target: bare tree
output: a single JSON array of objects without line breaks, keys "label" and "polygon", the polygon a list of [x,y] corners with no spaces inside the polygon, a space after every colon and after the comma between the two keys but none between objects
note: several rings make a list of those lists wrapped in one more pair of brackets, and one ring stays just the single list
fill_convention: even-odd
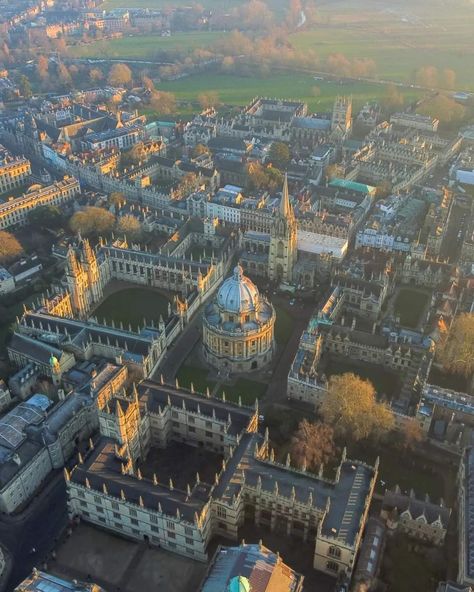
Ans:
[{"label": "bare tree", "polygon": [[328,425],[321,423],[310,423],[305,419],[300,422],[297,430],[293,436],[291,442],[291,454],[297,464],[301,467],[305,465],[310,469],[315,470],[319,465],[328,463],[333,459],[335,454],[334,433],[333,429]]}]

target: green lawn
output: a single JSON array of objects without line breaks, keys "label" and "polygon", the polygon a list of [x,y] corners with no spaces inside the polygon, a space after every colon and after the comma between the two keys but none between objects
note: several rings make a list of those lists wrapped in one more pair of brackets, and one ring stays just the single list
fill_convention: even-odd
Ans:
[{"label": "green lawn", "polygon": [[398,293],[394,305],[395,313],[399,316],[402,325],[412,328],[416,328],[424,311],[430,297],[425,293],[403,287]]},{"label": "green lawn", "polygon": [[196,391],[205,394],[207,386],[211,392],[215,385],[215,383],[207,380],[209,369],[191,365],[183,364],[180,368],[177,374],[178,382],[181,387],[190,388],[192,382],[195,390]]},{"label": "green lawn", "polygon": [[121,290],[112,294],[95,310],[93,314],[100,322],[105,318],[109,323],[113,320],[117,326],[121,321],[126,329],[130,323],[133,329],[144,326],[144,317],[148,323],[152,320],[157,324],[161,315],[165,320],[168,316],[168,305],[169,301],[167,297],[161,293],[147,288],[134,287]]},{"label": "green lawn", "polygon": [[378,366],[361,365],[349,360],[330,359],[324,372],[328,378],[332,376],[351,372],[363,378],[371,381],[377,393],[386,395],[390,399],[395,395],[399,387],[399,379],[395,374],[384,369]]},{"label": "green lawn", "polygon": [[[413,454],[405,454],[402,463],[400,458],[401,452],[386,447],[376,449],[365,443],[356,443],[348,447],[348,458],[355,460],[361,460],[373,465],[378,455],[380,460],[378,479],[376,490],[380,493],[384,492],[386,488],[392,489],[398,484],[405,492],[413,488],[418,497],[423,497],[427,492],[434,501],[445,497],[443,481],[440,475],[435,473],[421,460]],[[450,472],[448,466],[444,472]],[[456,476],[453,474],[453,484]],[[381,481],[385,482],[382,486]]]},{"label": "green lawn", "polygon": [[[358,109],[366,102],[385,95],[385,86],[375,83],[353,82],[346,82],[342,84],[335,82],[317,81],[309,74],[293,73],[275,73],[263,78],[205,73],[159,84],[160,90],[173,92],[179,101],[195,101],[200,93],[207,91],[216,91],[221,102],[230,105],[244,105],[257,95],[287,99],[296,99],[306,101],[312,111],[324,111],[331,110],[336,96],[341,94],[353,96],[354,109]],[[408,101],[415,98],[419,95],[410,89],[403,91]],[[320,90],[320,95],[316,97],[312,93],[313,86],[318,86]]]},{"label": "green lawn", "polygon": [[243,405],[251,406],[255,403],[255,399],[260,399],[265,393],[268,385],[245,378],[238,378],[234,385],[222,385],[219,389],[217,395],[218,397],[222,397],[222,392],[225,392],[226,400],[236,402],[238,402],[239,396],[240,395]]},{"label": "green lawn", "polygon": [[278,345],[285,345],[288,341],[290,337],[292,332],[293,320],[290,314],[284,309],[278,306],[274,306],[276,311],[275,332],[274,330],[275,340]]},{"label": "green lawn", "polygon": [[118,38],[95,41],[85,45],[72,46],[68,48],[68,56],[78,58],[98,58],[149,59],[155,58],[158,53],[164,51],[190,50],[208,47],[216,42],[224,34],[220,32],[195,32],[191,33],[180,33],[167,37],[162,37],[158,34]]},{"label": "green lawn", "polygon": [[436,589],[439,581],[445,579],[446,573],[445,561],[441,550],[431,550],[429,554],[420,552],[420,545],[416,544],[406,536],[399,534],[393,537],[387,537],[387,544],[384,552],[381,578],[387,584],[389,592],[425,592]]}]

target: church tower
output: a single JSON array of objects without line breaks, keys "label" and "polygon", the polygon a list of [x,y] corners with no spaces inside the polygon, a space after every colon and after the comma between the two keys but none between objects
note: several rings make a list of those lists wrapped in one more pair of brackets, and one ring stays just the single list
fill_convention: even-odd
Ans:
[{"label": "church tower", "polygon": [[293,275],[293,269],[297,256],[297,225],[293,210],[289,200],[287,176],[285,174],[282,196],[279,209],[275,214],[270,233],[269,267],[268,274],[270,279],[274,281],[282,281],[287,283],[291,283]]},{"label": "church tower", "polygon": [[332,137],[336,139],[346,139],[350,134],[352,130],[352,98],[339,96],[335,99],[331,123],[331,129]]},{"label": "church tower", "polygon": [[82,243],[83,263],[83,267],[88,279],[88,286],[90,294],[90,299],[95,303],[101,299],[103,295],[102,285],[100,279],[100,273],[95,252],[91,247],[89,242],[87,239],[83,239]]},{"label": "church tower", "polygon": [[66,278],[71,297],[72,308],[75,314],[81,318],[85,317],[89,311],[89,302],[88,277],[77,257],[72,247],[69,247],[67,255],[66,274]]}]

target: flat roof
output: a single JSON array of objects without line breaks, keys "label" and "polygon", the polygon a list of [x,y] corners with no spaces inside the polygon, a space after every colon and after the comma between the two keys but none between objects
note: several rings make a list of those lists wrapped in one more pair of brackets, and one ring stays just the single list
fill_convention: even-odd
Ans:
[{"label": "flat roof", "polygon": [[347,179],[335,178],[329,184],[329,186],[342,188],[347,189],[358,192],[368,194],[375,192],[376,188],[373,186],[348,180]]},{"label": "flat roof", "polygon": [[346,238],[342,238],[310,232],[298,229],[297,234],[297,247],[299,251],[314,254],[331,254],[336,258],[341,259],[345,256],[348,246],[348,242]]}]

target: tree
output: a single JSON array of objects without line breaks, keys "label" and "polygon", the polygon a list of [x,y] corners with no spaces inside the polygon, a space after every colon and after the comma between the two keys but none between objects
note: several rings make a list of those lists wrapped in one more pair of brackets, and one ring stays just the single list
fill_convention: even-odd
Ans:
[{"label": "tree", "polygon": [[126,235],[127,238],[132,241],[138,241],[142,238],[143,232],[142,226],[139,220],[135,216],[127,214],[119,218],[117,225],[117,232],[120,234]]},{"label": "tree", "polygon": [[29,80],[25,75],[21,75],[18,82],[18,86],[20,93],[20,95],[26,99],[27,99],[31,98],[32,94],[31,84],[30,84]]},{"label": "tree", "polygon": [[75,213],[72,217],[69,224],[71,229],[75,234],[79,232],[84,236],[94,236],[107,235],[111,233],[115,225],[115,216],[109,211],[102,208],[91,206]]},{"label": "tree", "polygon": [[39,206],[29,212],[28,217],[29,223],[40,228],[49,228],[54,229],[59,228],[63,224],[64,220],[63,214],[62,214],[60,209],[56,206]]},{"label": "tree", "polygon": [[126,204],[126,199],[124,194],[120,192],[113,192],[109,195],[108,202],[109,206],[111,206],[115,207],[116,211]]},{"label": "tree", "polygon": [[270,191],[274,191],[282,186],[283,180],[283,176],[280,170],[271,166],[265,167],[258,162],[252,162],[247,165],[248,187],[249,190],[257,190],[266,189]]},{"label": "tree", "polygon": [[89,77],[92,83],[93,82],[97,82],[103,80],[104,76],[103,71],[97,68],[92,68],[89,72]]},{"label": "tree", "polygon": [[474,371],[474,313],[463,313],[454,320],[447,338],[438,350],[438,357],[443,366],[448,372],[461,375],[470,378]]},{"label": "tree", "polygon": [[204,93],[200,93],[198,96],[198,100],[201,108],[206,109],[213,107],[216,107],[219,103],[219,94],[215,91],[209,91]]},{"label": "tree", "polygon": [[150,100],[150,107],[154,110],[158,111],[162,114],[171,114],[176,112],[176,99],[174,94],[172,93],[161,91],[156,91],[151,94]]},{"label": "tree", "polygon": [[200,156],[203,154],[209,154],[210,152],[209,148],[206,145],[199,143],[192,149],[192,157],[195,158]]},{"label": "tree", "polygon": [[342,375],[336,375],[331,377],[328,384],[328,393],[324,400],[320,410],[325,422],[334,427],[335,433],[343,438],[357,441],[370,438],[379,439],[392,429],[394,421],[393,414],[385,404],[377,403],[375,390],[370,381],[361,378],[352,373],[347,373]]},{"label": "tree", "polygon": [[402,109],[404,104],[404,97],[400,92],[395,84],[392,83],[387,85],[384,95],[381,101],[381,105],[385,112],[389,113],[393,113]]},{"label": "tree", "polygon": [[301,467],[305,465],[310,469],[315,470],[319,465],[328,463],[333,459],[335,454],[334,433],[333,429],[329,426],[320,422],[314,423],[310,423],[305,419],[300,422],[297,430],[293,436],[291,442],[291,456],[296,461],[297,465]]},{"label": "tree", "polygon": [[465,107],[446,95],[438,94],[437,96],[422,103],[420,107],[417,109],[417,113],[439,119],[440,122],[446,126],[459,124],[463,120],[466,115],[466,111]]},{"label": "tree", "polygon": [[443,70],[443,79],[444,87],[451,90],[455,88],[456,84],[456,72],[451,69],[447,68]]},{"label": "tree", "polygon": [[415,449],[416,445],[423,440],[423,433],[422,429],[419,424],[415,419],[411,419],[405,423],[402,431],[403,439],[403,445],[404,449],[409,450]]},{"label": "tree", "polygon": [[23,249],[20,243],[14,235],[8,232],[4,231],[0,231],[0,265],[4,265],[8,264],[17,259],[23,254]]},{"label": "tree", "polygon": [[49,66],[47,57],[41,54],[38,58],[36,68],[38,76],[42,82],[45,82],[48,78],[48,70]]},{"label": "tree", "polygon": [[438,83],[438,71],[436,67],[432,66],[426,66],[421,68],[416,71],[415,79],[417,84],[424,87],[433,88],[437,87]]},{"label": "tree", "polygon": [[66,66],[62,63],[61,62],[58,66],[58,77],[60,82],[63,87],[67,89],[71,89],[73,86],[72,78],[68,70],[67,66]]},{"label": "tree", "polygon": [[108,83],[113,86],[129,86],[132,81],[132,71],[127,65],[122,63],[118,63],[113,65],[109,73],[108,78]]},{"label": "tree", "polygon": [[288,145],[282,142],[273,142],[270,148],[269,153],[269,161],[279,169],[286,169],[290,160],[290,151]]}]

